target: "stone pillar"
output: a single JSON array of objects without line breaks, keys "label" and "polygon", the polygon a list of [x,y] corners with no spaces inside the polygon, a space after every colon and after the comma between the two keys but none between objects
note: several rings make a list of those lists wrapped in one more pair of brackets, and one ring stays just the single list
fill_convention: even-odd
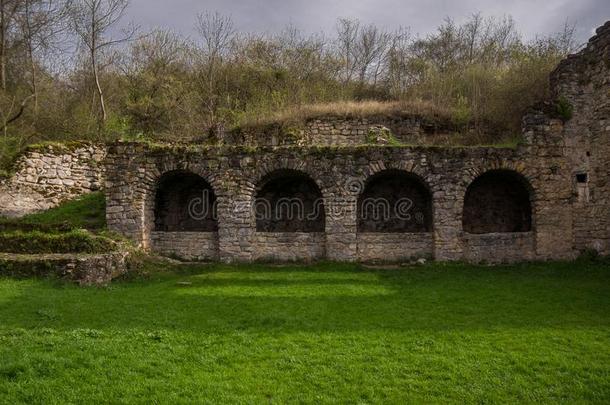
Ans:
[{"label": "stone pillar", "polygon": [[357,197],[353,196],[344,197],[338,196],[332,196],[325,199],[326,219],[326,251],[328,259],[334,261],[352,262],[357,260]]},{"label": "stone pillar", "polygon": [[217,210],[219,230],[218,232],[219,242],[219,254],[220,260],[226,263],[237,262],[247,262],[252,260],[253,252],[253,237],[256,230],[255,219],[252,210],[252,190],[244,189],[245,186],[238,186],[234,185],[229,188],[234,190],[232,194],[229,190],[217,197]]},{"label": "stone pillar", "polygon": [[463,259],[463,247],[462,216],[464,192],[454,184],[444,184],[442,189],[433,192],[433,211],[434,219],[433,223],[434,237],[434,259],[438,261],[455,261]]},{"label": "stone pillar", "polygon": [[573,215],[571,203],[572,185],[569,169],[557,159],[556,165],[550,160],[544,163],[545,167],[551,167],[536,180],[535,189],[535,200],[533,206],[534,230],[536,234],[536,252],[538,260],[553,260],[570,259],[574,257]]},{"label": "stone pillar", "polygon": [[538,260],[568,260],[575,257],[573,246],[572,215],[569,201],[552,202],[548,201],[542,206],[537,208],[535,213],[536,253]]},{"label": "stone pillar", "polygon": [[143,154],[142,150],[137,150],[131,145],[123,145],[117,144],[110,147],[105,162],[107,176],[105,184],[106,204],[106,216],[108,229],[125,236],[141,247],[147,248],[148,239],[146,221],[146,198],[149,191],[146,176],[146,170],[141,160],[132,158]]}]

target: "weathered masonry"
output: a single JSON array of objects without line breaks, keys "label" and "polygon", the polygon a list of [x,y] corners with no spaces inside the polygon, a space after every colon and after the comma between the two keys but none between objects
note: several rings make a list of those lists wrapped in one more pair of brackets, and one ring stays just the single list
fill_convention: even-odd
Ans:
[{"label": "weathered masonry", "polygon": [[[363,123],[344,122],[341,134],[347,141],[336,140],[334,145],[237,147],[189,146],[178,147],[125,143],[110,145],[106,160],[107,219],[110,229],[124,234],[147,249],[188,259],[235,261],[280,260],[398,261],[421,257],[445,261],[461,260],[497,262],[572,258],[584,249],[594,249],[603,254],[610,254],[610,22],[605,24],[584,50],[562,62],[551,78],[556,98],[572,108],[571,117],[555,118],[544,109],[534,110],[524,118],[524,144],[517,148],[451,148],[370,146],[352,139],[363,136]],[[358,127],[351,132],[347,125]]]}]

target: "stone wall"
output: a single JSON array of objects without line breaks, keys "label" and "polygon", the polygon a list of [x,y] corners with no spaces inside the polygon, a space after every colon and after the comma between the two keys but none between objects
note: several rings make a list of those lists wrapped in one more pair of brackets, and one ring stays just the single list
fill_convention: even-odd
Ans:
[{"label": "stone wall", "polygon": [[253,238],[253,253],[252,260],[257,261],[272,261],[295,262],[317,260],[325,258],[325,233],[305,233],[301,232],[285,233],[279,233],[257,232]]},{"label": "stone wall", "polygon": [[100,286],[107,285],[115,278],[127,272],[129,253],[125,252],[116,252],[104,254],[54,254],[32,255],[23,255],[0,253],[0,275],[8,276],[29,277],[35,276],[42,277],[56,277],[85,286]]},{"label": "stone wall", "polygon": [[531,232],[523,233],[500,233],[478,234],[465,234],[465,260],[469,262],[478,263],[508,263],[533,260],[536,258],[535,239],[535,234]]},{"label": "stone wall", "polygon": [[411,144],[417,143],[428,131],[434,131],[433,127],[424,125],[421,117],[411,116],[413,117],[392,117],[350,118],[330,117],[323,119],[314,119],[307,122],[302,134],[309,144],[328,145],[345,145],[350,146],[381,142],[389,143],[388,137],[390,132],[395,140],[402,143]]},{"label": "stone wall", "polygon": [[[181,170],[201,176],[213,188],[217,198],[218,242],[218,257],[225,262],[267,259],[288,260],[321,258],[344,261],[371,260],[383,254],[379,245],[389,245],[358,231],[357,201],[362,189],[353,185],[366,185],[367,180],[383,172],[406,173],[421,179],[432,196],[432,249],[412,242],[411,235],[402,233],[390,237],[402,241],[388,255],[395,258],[404,258],[425,253],[440,261],[469,259],[467,247],[468,237],[462,229],[463,208],[466,191],[475,179],[487,172],[501,170],[518,174],[531,190],[534,253],[522,256],[538,260],[574,258],[572,235],[572,213],[570,202],[572,195],[571,171],[561,146],[553,147],[531,145],[517,149],[481,148],[417,148],[376,146],[360,147],[308,147],[254,148],[149,146],[135,143],[118,143],[110,146],[107,161],[107,218],[110,229],[123,233],[145,248],[155,247],[150,243],[154,226],[154,202],[159,179],[167,172]],[[277,171],[299,171],[315,182],[322,194],[325,214],[324,235],[291,233],[274,235],[256,231],[256,217],[251,207],[261,184],[268,175]],[[497,247],[505,246],[503,238],[487,238],[489,255]],[[374,251],[365,259],[367,245]]]},{"label": "stone wall", "polygon": [[240,129],[236,131],[224,133],[219,142],[226,145],[271,146],[301,146],[310,145],[335,146],[351,146],[371,144],[389,144],[398,143],[415,145],[424,144],[440,134],[445,135],[455,132],[454,124],[445,119],[438,117],[430,119],[415,114],[399,113],[364,117],[327,116],[307,119],[305,123],[297,125],[293,128],[287,128],[279,124],[274,124],[261,128]]},{"label": "stone wall", "polygon": [[434,257],[434,235],[430,233],[358,233],[357,238],[358,247],[357,252],[357,260],[364,262],[407,262],[415,259],[424,258],[428,259]]},{"label": "stone wall", "polygon": [[610,254],[610,90],[610,21],[603,26],[597,29],[597,35],[592,38],[585,49],[561,62],[551,77],[551,84],[557,99],[567,101],[573,109],[572,117],[566,122],[562,135],[565,142],[568,160],[571,167],[571,176],[573,196],[572,200],[574,224],[574,243],[577,250],[594,249],[604,254]]},{"label": "stone wall", "polygon": [[103,162],[106,152],[105,147],[81,143],[76,145],[66,146],[57,146],[49,145],[30,150],[23,154],[15,164],[15,174],[0,184],[0,216],[6,216],[10,217],[21,216],[34,212],[51,208],[62,202],[87,193],[100,190],[104,182],[104,167]]},{"label": "stone wall", "polygon": [[182,260],[195,261],[218,260],[218,236],[217,232],[151,232],[151,246],[154,251],[162,255],[176,257]]}]

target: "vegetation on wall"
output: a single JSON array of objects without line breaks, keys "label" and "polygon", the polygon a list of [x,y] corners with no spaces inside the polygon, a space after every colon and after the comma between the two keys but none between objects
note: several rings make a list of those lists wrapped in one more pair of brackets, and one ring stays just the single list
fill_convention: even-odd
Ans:
[{"label": "vegetation on wall", "polygon": [[88,194],[72,201],[66,202],[55,208],[16,219],[0,218],[0,252],[5,253],[35,254],[56,253],[102,253],[117,250],[116,236],[106,232],[105,209],[105,200],[102,192]]},{"label": "vegetation on wall", "polygon": [[119,138],[208,142],[224,129],[245,126],[284,117],[310,116],[318,107],[329,112],[354,108],[353,101],[367,101],[357,108],[361,114],[375,113],[375,104],[409,103],[418,114],[418,105],[425,106],[419,113],[441,111],[469,133],[485,132],[500,137],[520,131],[520,118],[526,107],[549,96],[548,75],[560,59],[575,48],[571,26],[556,35],[523,41],[512,18],[487,18],[477,13],[460,25],[447,18],[434,33],[421,38],[405,28],[394,31],[348,19],[339,19],[334,34],[308,35],[291,26],[276,34],[250,34],[239,32],[229,17],[204,12],[194,22],[198,34],[191,40],[165,29],[144,33],[125,27],[122,17],[129,0],[5,0],[0,3],[0,95],[0,167],[5,167],[27,144],[45,141],[87,140],[105,141]]},{"label": "vegetation on wall", "polygon": [[52,233],[37,231],[24,232],[22,231],[0,232],[0,251],[5,253],[41,254],[50,253],[103,253],[115,250],[117,246],[115,242],[103,236],[97,236],[85,230],[73,230],[68,232],[56,233]]},{"label": "vegetation on wall", "polygon": [[86,229],[91,231],[98,232],[106,228],[105,207],[106,207],[104,194],[100,192],[88,194],[71,201],[68,201],[54,208],[17,219],[0,219],[0,232],[7,231],[26,231],[61,232],[79,229]]}]

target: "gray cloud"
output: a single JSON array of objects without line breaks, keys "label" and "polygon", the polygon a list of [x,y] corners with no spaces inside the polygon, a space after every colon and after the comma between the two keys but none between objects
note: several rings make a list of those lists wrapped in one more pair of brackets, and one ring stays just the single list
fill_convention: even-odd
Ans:
[{"label": "gray cloud", "polygon": [[338,17],[358,18],[364,22],[394,29],[400,26],[411,27],[413,32],[422,35],[433,32],[447,15],[460,22],[478,10],[487,16],[512,15],[526,38],[531,38],[537,34],[547,34],[560,30],[566,20],[577,25],[577,37],[583,41],[592,35],[595,28],[610,18],[610,0],[462,0],[458,1],[442,0],[415,1],[411,0],[343,0],[330,1],[318,0],[301,1],[293,0],[132,0],[128,18],[146,29],[154,27],[170,28],[185,34],[192,34],[196,14],[202,11],[215,11],[232,16],[238,30],[250,32],[277,32],[289,23],[307,32],[332,31]]}]

